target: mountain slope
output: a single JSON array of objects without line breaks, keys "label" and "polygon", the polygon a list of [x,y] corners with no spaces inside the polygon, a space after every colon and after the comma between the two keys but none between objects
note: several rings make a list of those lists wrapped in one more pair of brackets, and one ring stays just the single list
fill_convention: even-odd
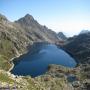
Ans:
[{"label": "mountain slope", "polygon": [[40,25],[35,19],[34,21],[34,18],[30,15],[28,14],[26,15],[17,21],[14,22],[17,23],[20,25],[21,25],[21,27],[25,30],[26,34],[29,38],[32,38],[32,40],[37,41],[44,41],[56,43],[54,42],[59,41],[59,39],[56,33],[53,31],[49,29],[45,26]]},{"label": "mountain slope", "polygon": [[[78,77],[79,75],[81,82],[80,80],[81,84],[81,86],[80,84],[81,88],[83,86],[85,90],[90,90],[90,32],[86,33],[86,32],[82,34],[80,34],[77,36],[71,37],[73,38],[68,39],[68,41],[64,47],[68,52],[69,52],[75,57],[78,64],[78,67],[76,67],[77,69],[77,73],[79,71]],[[82,88],[80,89],[77,90],[84,90]]]},{"label": "mountain slope", "polygon": [[0,16],[0,68],[2,69],[6,69],[6,70],[10,68],[10,66],[11,66],[9,61],[10,61],[11,58],[15,57],[20,54],[24,52],[25,52],[27,45],[32,42],[25,34],[25,33],[20,26],[16,24],[9,21],[5,16],[1,15]]},{"label": "mountain slope", "polygon": [[90,60],[90,33],[83,33],[85,34],[81,34],[70,39],[68,39],[68,43],[63,47],[67,48],[65,49],[72,53],[76,58],[77,56],[77,60],[80,64],[81,63],[89,62]]}]

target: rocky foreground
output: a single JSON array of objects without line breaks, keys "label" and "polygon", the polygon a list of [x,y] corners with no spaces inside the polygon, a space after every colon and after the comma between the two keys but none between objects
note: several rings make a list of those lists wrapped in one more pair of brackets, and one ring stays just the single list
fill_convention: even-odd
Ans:
[{"label": "rocky foreground", "polygon": [[86,78],[82,75],[84,75],[84,71],[81,70],[84,70],[80,68],[82,67],[72,68],[68,68],[63,66],[57,65],[49,65],[48,68],[48,72],[47,70],[46,74],[33,78],[32,78],[29,76],[15,76],[11,74],[8,72],[1,70],[0,71],[0,87],[3,88],[11,88],[11,90],[13,90],[13,88],[16,88],[18,90],[89,90],[90,88],[89,83],[90,83],[89,79]]}]

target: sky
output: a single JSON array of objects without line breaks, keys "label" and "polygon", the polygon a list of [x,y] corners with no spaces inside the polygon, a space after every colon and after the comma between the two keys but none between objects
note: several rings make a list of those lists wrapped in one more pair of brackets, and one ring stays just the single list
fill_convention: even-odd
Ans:
[{"label": "sky", "polygon": [[27,13],[33,16],[40,24],[45,25],[49,28],[55,31],[56,32],[64,32],[65,35],[70,36],[77,35],[80,31],[85,29],[86,30],[90,30],[90,0],[0,0],[0,13],[4,15],[11,21],[13,21],[17,20],[22,17],[26,15]]}]

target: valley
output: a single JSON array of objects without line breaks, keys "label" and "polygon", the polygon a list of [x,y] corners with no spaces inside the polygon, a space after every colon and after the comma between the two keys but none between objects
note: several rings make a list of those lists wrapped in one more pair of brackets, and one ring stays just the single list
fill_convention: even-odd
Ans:
[{"label": "valley", "polygon": [[[72,38],[67,38],[61,33],[58,34],[45,26],[39,24],[31,15],[27,14],[25,16],[14,22],[9,21],[4,15],[0,14],[0,83],[2,86],[3,87],[7,87],[5,86],[9,85],[11,90],[14,90],[12,89],[15,84],[15,88],[17,88],[17,90],[89,90],[90,88],[90,44],[90,32],[86,33],[83,33],[76,36],[70,37]],[[10,68],[12,68],[13,64],[14,63],[11,63],[14,57],[18,59],[18,58],[22,58],[21,61],[23,61],[23,55],[29,52],[30,52],[29,56],[28,57],[32,54],[32,55],[36,54],[37,56],[32,56],[32,58],[36,58],[35,57],[38,59],[38,55],[37,53],[40,46],[41,45],[37,46],[38,48],[37,50],[36,47],[33,47],[35,49],[29,49],[35,44],[33,43],[38,43],[36,42],[41,42],[39,43],[45,42],[49,43],[49,45],[39,50],[40,58],[44,52],[45,57],[41,58],[40,65],[44,66],[43,64],[52,60],[53,61],[55,61],[53,64],[52,62],[48,63],[47,67],[48,69],[44,72],[43,76],[42,74],[39,74],[39,76],[32,78],[29,74],[24,76],[25,75],[15,75],[10,72]],[[75,62],[77,62],[77,66],[75,68],[75,64],[73,68],[67,67],[66,67],[65,63],[67,64],[70,63],[74,64],[70,61],[67,61],[70,56],[67,56],[66,58],[65,54],[62,54],[63,51],[57,48],[58,47],[56,46],[61,47],[67,52],[71,53],[75,58]],[[32,72],[32,70],[35,66],[31,67],[33,68],[27,66],[27,64],[26,63],[27,68],[25,69],[26,70],[22,69],[22,72],[28,70],[30,68]],[[61,58],[61,61],[67,60],[65,62],[64,64],[62,64],[56,61],[55,60],[59,61]],[[40,62],[36,62],[36,64],[34,65],[36,65]],[[44,60],[43,62],[43,58],[48,60]],[[64,57],[59,57],[60,55]],[[53,44],[57,44],[57,46],[55,45]],[[27,61],[30,60],[28,59],[27,59]],[[26,62],[29,63],[31,63],[30,62]],[[58,65],[57,65],[58,63],[60,64]],[[46,54],[49,53],[48,55]],[[48,59],[51,58],[50,60]],[[18,61],[17,64],[18,66]],[[51,43],[51,47],[50,45]]]}]

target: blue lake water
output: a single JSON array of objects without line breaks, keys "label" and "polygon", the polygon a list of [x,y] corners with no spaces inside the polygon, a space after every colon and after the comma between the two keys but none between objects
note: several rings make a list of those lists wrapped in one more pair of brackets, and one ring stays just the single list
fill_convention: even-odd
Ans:
[{"label": "blue lake water", "polygon": [[15,60],[14,61],[15,66],[14,67],[11,71],[11,73],[15,74],[16,75],[22,75],[26,76],[27,75],[31,75],[33,77],[43,74],[47,71],[47,68],[49,64],[54,64],[63,65],[67,67],[71,67],[71,68],[76,66],[76,63],[73,57],[71,57],[68,53],[63,50],[59,48],[55,45],[51,44],[39,44],[41,43],[33,45],[29,52],[26,54],[20,57]]}]

